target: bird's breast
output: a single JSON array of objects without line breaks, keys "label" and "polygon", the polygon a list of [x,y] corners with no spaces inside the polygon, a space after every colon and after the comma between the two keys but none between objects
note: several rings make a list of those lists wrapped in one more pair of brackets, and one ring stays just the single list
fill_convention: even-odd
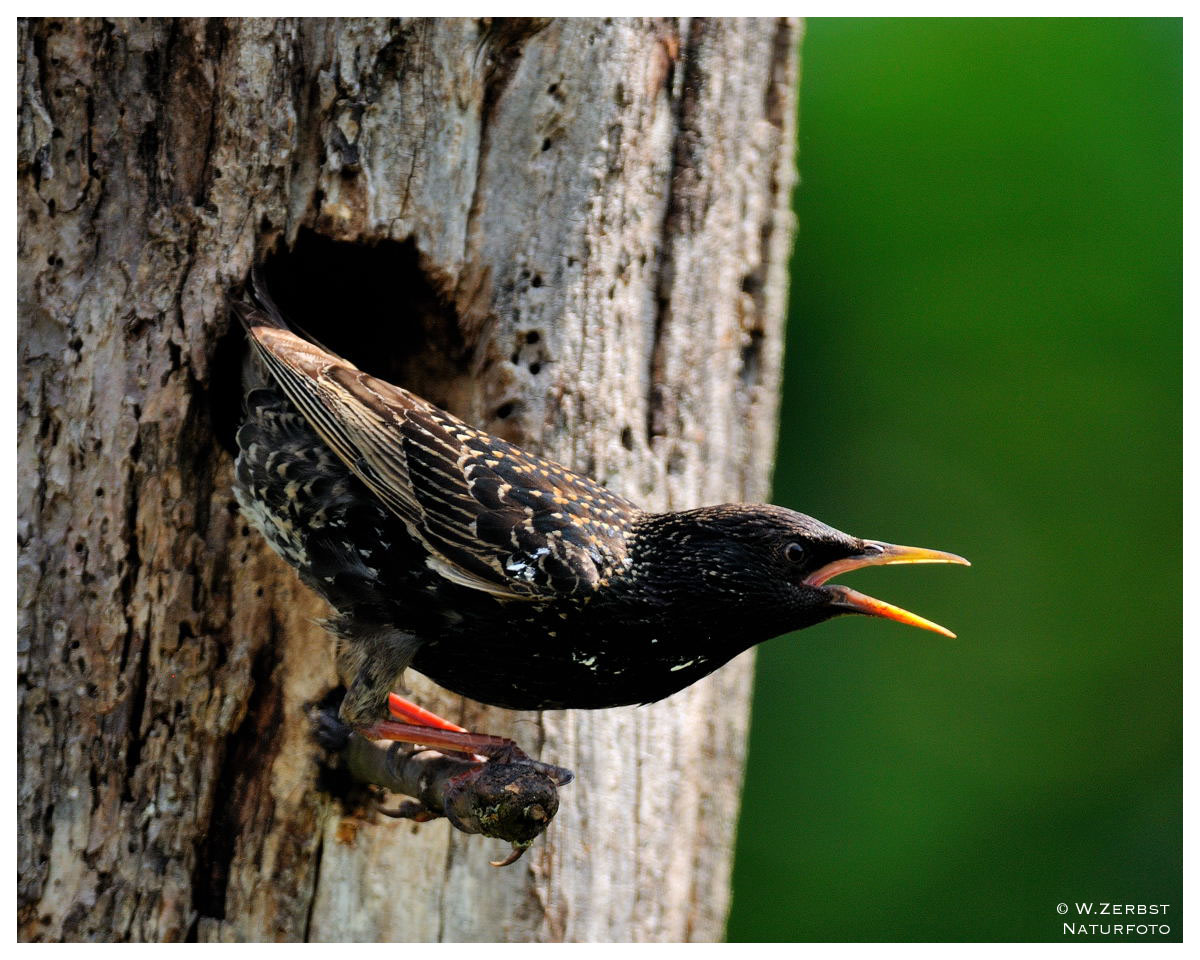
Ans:
[{"label": "bird's breast", "polygon": [[709,649],[703,636],[683,636],[659,616],[608,618],[602,606],[581,601],[533,606],[512,602],[499,605],[498,617],[465,616],[423,645],[412,663],[414,668],[440,685],[475,700],[512,709],[604,708],[658,701],[695,682],[727,661],[731,655]]}]

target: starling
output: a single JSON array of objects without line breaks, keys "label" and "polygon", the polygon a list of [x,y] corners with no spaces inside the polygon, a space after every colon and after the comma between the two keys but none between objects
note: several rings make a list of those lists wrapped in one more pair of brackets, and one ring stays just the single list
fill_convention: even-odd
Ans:
[{"label": "starling", "polygon": [[[256,278],[254,303],[232,303],[266,375],[247,391],[245,420],[237,433],[236,495],[245,514],[274,548],[336,612],[328,624],[339,639],[338,667],[348,687],[340,718],[368,736],[388,737],[395,727],[442,728],[440,735],[391,737],[485,754],[497,740],[468,733],[389,693],[408,666],[466,698],[509,709],[605,708],[658,701],[700,680],[743,651],[770,638],[850,613],[881,617],[953,636],[946,628],[828,580],[865,566],[899,563],[968,563],[954,554],[859,539],[797,512],[771,505],[727,504],[669,513],[647,512],[588,478],[472,427],[414,394],[363,372],[290,328]],[[388,725],[389,709],[410,723]]]}]

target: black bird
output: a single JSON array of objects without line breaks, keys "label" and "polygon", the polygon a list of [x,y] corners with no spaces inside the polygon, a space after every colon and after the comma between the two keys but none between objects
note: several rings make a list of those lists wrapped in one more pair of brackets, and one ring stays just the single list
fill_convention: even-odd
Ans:
[{"label": "black bird", "polygon": [[[859,567],[897,563],[968,563],[954,554],[855,538],[797,512],[771,505],[729,504],[671,513],[648,513],[589,479],[474,428],[404,389],[371,376],[290,329],[260,284],[255,284],[256,304],[233,304],[269,377],[246,395],[246,418],[237,435],[236,495],[247,518],[336,612],[329,625],[340,639],[339,668],[349,688],[341,709],[342,720],[369,735],[386,736],[390,690],[409,666],[450,690],[480,702],[513,709],[603,708],[658,701],[694,683],[755,644],[848,613],[882,617],[954,636],[939,625],[828,580]],[[392,696],[392,709],[411,722],[461,730]],[[483,740],[450,742],[404,736],[417,742],[486,751]]]}]

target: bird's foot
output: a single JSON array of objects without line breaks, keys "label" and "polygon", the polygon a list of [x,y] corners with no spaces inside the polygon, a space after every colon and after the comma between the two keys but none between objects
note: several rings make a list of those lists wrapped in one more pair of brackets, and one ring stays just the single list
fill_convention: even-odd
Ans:
[{"label": "bird's foot", "polygon": [[319,745],[331,753],[341,753],[346,747],[354,728],[342,720],[337,711],[338,702],[314,706],[312,716],[314,723],[313,734]]}]

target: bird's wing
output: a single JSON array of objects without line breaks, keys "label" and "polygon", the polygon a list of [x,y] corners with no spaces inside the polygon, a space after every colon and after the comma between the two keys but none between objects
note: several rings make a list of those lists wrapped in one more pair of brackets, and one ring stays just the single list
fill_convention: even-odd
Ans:
[{"label": "bird's wing", "polygon": [[371,376],[286,329],[254,308],[236,305],[260,357],[286,394],[341,460],[394,512],[429,550],[428,566],[450,581],[506,599],[544,600],[567,595],[581,596],[594,592],[629,561],[624,532],[637,507],[588,479],[472,427],[409,392]]}]

